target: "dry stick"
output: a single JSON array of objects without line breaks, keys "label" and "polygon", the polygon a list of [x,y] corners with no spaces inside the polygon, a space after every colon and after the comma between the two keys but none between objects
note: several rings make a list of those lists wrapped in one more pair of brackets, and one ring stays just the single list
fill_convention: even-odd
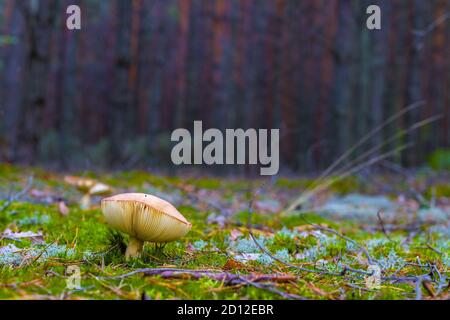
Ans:
[{"label": "dry stick", "polygon": [[380,209],[377,213],[377,217],[379,221],[381,229],[383,233],[390,242],[392,242],[392,240],[386,230],[385,227],[384,223],[381,216],[381,211]]},{"label": "dry stick", "polygon": [[427,292],[431,297],[435,297],[436,295],[435,291],[434,293],[434,288],[431,286],[430,285],[429,281],[425,281],[427,280],[423,281],[422,280],[422,284],[425,289]]},{"label": "dry stick", "polygon": [[[249,203],[249,210],[247,227],[249,231],[249,235],[260,250],[274,260],[282,264],[295,269],[302,271],[324,275],[343,276],[348,271],[360,274],[368,275],[372,275],[374,272],[367,272],[363,270],[354,269],[347,266],[345,266],[344,270],[340,273],[333,272],[324,270],[320,270],[307,268],[292,264],[281,259],[275,256],[270,252],[261,244],[257,240],[252,231],[251,219],[253,212],[253,197]],[[364,249],[369,261],[373,261],[373,260],[365,249]],[[342,237],[354,242],[354,241],[336,232],[338,234]],[[362,246],[356,243],[360,247]]]},{"label": "dry stick", "polygon": [[443,255],[443,253],[439,250],[433,247],[429,244],[425,245],[427,246],[427,248],[431,250],[440,255]]},{"label": "dry stick", "polygon": [[[415,231],[419,230],[422,226],[422,224],[412,223],[410,223],[410,224],[402,226],[397,226],[393,224],[385,224],[384,226],[386,231],[392,232],[397,231],[415,232]],[[373,226],[373,227],[368,226],[363,229],[369,232],[378,231],[382,229],[377,226]]]},{"label": "dry stick", "polygon": [[214,270],[198,270],[171,268],[141,268],[128,273],[112,277],[106,277],[109,279],[123,279],[137,274],[154,275],[159,275],[165,278],[183,278],[187,276],[197,279],[207,277],[216,281],[224,282],[230,285],[245,284],[261,289],[267,290],[289,299],[305,299],[302,297],[297,295],[286,293],[271,287],[261,284],[261,282],[267,282],[271,281],[278,282],[287,282],[295,280],[295,277],[282,275],[241,275],[225,272],[221,272]]},{"label": "dry stick", "polygon": [[[332,174],[336,174],[345,176],[346,170],[357,164],[361,161],[364,161],[387,144],[400,138],[404,135],[418,129],[431,123],[443,117],[440,115],[436,115],[426,119],[413,124],[413,125],[406,129],[399,132],[390,138],[385,140],[381,143],[375,146],[364,153],[354,160],[342,167],[338,170],[334,172],[328,168],[326,171],[331,171],[327,174],[322,174],[310,187],[305,190],[304,194],[300,197],[292,204],[288,208],[285,212],[285,214],[293,211],[297,206],[306,201],[313,196],[318,192],[323,189],[322,186],[326,185],[327,187],[332,184],[342,179],[340,178],[332,183],[328,183],[333,179],[326,179]],[[358,165],[360,166],[365,164],[363,163]],[[344,157],[347,158],[348,156]]]},{"label": "dry stick", "polygon": [[[391,156],[396,153],[406,149],[412,146],[412,143],[406,144],[395,149],[385,153],[373,158],[368,161],[353,168],[347,171],[341,175],[335,178],[331,179],[327,182],[317,187],[311,192],[305,196],[301,196],[283,213],[286,214],[295,209],[297,205],[313,195],[322,191],[329,187],[331,185],[359,171]],[[313,207],[309,210],[314,209]]]},{"label": "dry stick", "polygon": [[57,239],[55,240],[49,244],[42,250],[41,251],[37,256],[33,257],[33,260],[30,262],[29,263],[25,260],[28,260],[26,259],[22,260],[22,261],[19,267],[23,267],[21,266],[25,263],[28,263],[27,265],[30,265],[37,261],[46,251],[47,253],[47,249],[52,245],[60,239]]},{"label": "dry stick", "polygon": [[[340,176],[322,185],[318,185],[310,192],[310,196],[314,194],[315,189],[321,190],[353,173],[374,163],[384,159],[394,153],[395,153],[412,145],[408,144],[371,159],[366,163],[361,164],[354,168],[345,172]],[[407,108],[398,114],[393,116],[380,126],[376,128],[343,155],[319,177],[319,180],[325,177],[343,160],[349,156],[352,152],[373,135],[402,114],[418,106],[417,103]],[[252,199],[250,202],[248,227],[250,235],[252,239],[261,251],[262,251],[276,261],[293,268],[308,272],[337,275],[339,275],[331,272],[319,271],[297,266],[282,260],[274,256],[258,242],[251,229],[251,216],[253,212]],[[365,248],[355,241],[349,238],[344,236],[335,230],[318,226],[316,225],[315,227],[325,231],[330,232],[356,245],[362,249],[368,260],[371,264],[376,261],[373,259]],[[434,116],[417,123],[401,133],[401,135],[421,127],[439,118],[441,116]],[[397,135],[387,141],[363,154],[363,159],[379,149],[388,142],[397,139],[399,135]],[[367,275],[371,275],[371,273],[361,270],[353,269],[347,266],[340,275],[344,275],[346,271],[349,271]],[[291,208],[295,208],[298,204],[295,203],[288,208],[288,213]],[[360,156],[356,161],[360,161],[362,156]],[[346,167],[340,169],[340,171],[345,170]],[[304,199],[299,197],[300,201]],[[397,277],[395,280],[399,280]],[[393,279],[393,277],[388,278]]]},{"label": "dry stick", "polygon": [[416,294],[416,300],[422,300],[422,290],[421,288],[423,280],[421,276],[419,276],[416,280],[415,290]]},{"label": "dry stick", "polygon": [[[312,223],[308,222],[311,225],[317,229],[331,233],[345,240],[346,241],[351,243],[359,247],[366,257],[368,261],[371,265],[377,262],[374,258],[373,259],[367,249],[356,241],[348,237],[343,235],[337,231],[333,229],[325,227]],[[365,272],[365,274],[369,274],[367,275],[373,274],[369,272]],[[305,217],[301,217],[306,221]]]},{"label": "dry stick", "polygon": [[340,175],[334,178],[328,179],[327,182],[317,186],[310,195],[312,196],[317,193],[322,191],[327,188],[331,185],[342,180],[343,179],[359,171],[385,159],[399,152],[407,149],[413,146],[413,143],[407,143],[409,144],[404,144],[396,148],[382,154],[376,157],[374,157],[341,173],[339,170]]},{"label": "dry stick", "polygon": [[[251,222],[251,217],[253,213],[253,203],[254,197],[252,197],[249,203],[249,211],[247,227],[248,227],[250,236],[260,250],[276,261],[282,264],[302,271],[319,274],[339,276],[343,277],[347,272],[351,272],[368,276],[373,275],[373,272],[369,272],[345,266],[341,273],[337,273],[321,270],[316,270],[297,266],[278,258],[273,255],[262,245],[258,242],[252,231]],[[393,276],[410,264],[407,263],[396,271],[393,275],[389,276],[381,277],[381,281],[390,281],[395,283],[402,282],[414,282],[417,289],[417,283],[422,284],[422,280],[431,281],[429,274],[425,274],[417,276],[411,276],[411,275],[400,277]],[[333,229],[320,226],[309,222],[303,217],[303,219],[316,228],[332,233],[358,246],[365,254],[370,264],[378,262],[370,256],[370,255],[367,249],[365,248],[357,242],[341,234]],[[440,275],[439,271],[435,268],[439,276]],[[257,191],[254,196],[259,192]]]},{"label": "dry stick", "polygon": [[[356,241],[346,236],[331,228],[324,227],[310,222],[303,216],[302,215],[302,219],[310,225],[317,229],[327,232],[331,233],[358,247],[364,253],[370,265],[377,263],[377,260],[376,260],[372,257],[367,249]],[[362,270],[354,269],[351,268],[347,266],[346,265],[343,272],[347,271],[351,271],[357,273],[368,275],[372,275],[374,273],[372,272],[367,272]]]},{"label": "dry stick", "polygon": [[33,176],[30,176],[28,179],[27,185],[20,191],[13,195],[10,195],[5,203],[0,208],[0,213],[7,209],[11,204],[19,199],[27,193],[31,187],[33,183]]},{"label": "dry stick", "polygon": [[391,156],[398,152],[399,152],[407,148],[412,146],[412,144],[405,144],[395,149],[385,153],[377,157],[375,157],[366,162],[359,165],[347,171],[339,176],[335,178],[330,179],[325,183],[316,187],[311,191],[306,193],[295,200],[282,214],[286,215],[292,212],[295,208],[306,200],[310,198],[315,194],[319,193],[327,188],[331,185],[349,176],[354,173],[359,171]]},{"label": "dry stick", "polygon": [[[396,277],[395,275],[407,266],[416,266],[430,268],[430,272],[433,272],[433,268],[429,266],[425,266],[421,264],[406,263],[396,271],[390,276],[382,277],[381,280],[386,281],[390,280],[396,282],[415,282],[419,281],[419,278],[426,278],[427,281],[431,281],[429,278],[429,274],[426,274],[418,276],[410,276],[410,275],[402,277]],[[342,235],[334,229],[324,227],[310,223],[303,217],[302,217],[305,221],[319,229],[330,232],[358,246],[363,251],[367,258],[370,264],[377,263],[377,261],[372,258],[366,248],[365,248],[357,242],[347,237]],[[350,268],[346,265],[344,271],[351,271],[357,273],[364,273],[364,271],[359,270]],[[440,273],[434,265],[434,270],[436,270],[440,279]],[[371,275],[373,273],[365,272],[366,275]]]},{"label": "dry stick", "polygon": [[[376,127],[355,144],[342,155],[329,167],[320,175],[319,180],[322,179],[333,172],[334,169],[343,161],[347,158],[355,151],[367,141],[384,128],[391,123],[400,117],[404,114],[424,104],[426,102],[422,101],[413,104],[400,111],[392,116],[384,122],[377,127]],[[316,182],[317,184],[317,179]]]},{"label": "dry stick", "polygon": [[349,149],[342,155],[328,168],[322,173],[321,177],[325,176],[331,172],[335,168],[352,153],[377,133],[394,121],[406,113],[418,107],[423,105],[426,101],[420,101],[413,104],[398,112],[389,118],[384,122],[375,128],[367,134]]},{"label": "dry stick", "polygon": [[[351,147],[343,154],[322,173],[316,181],[321,180],[325,177],[332,173],[333,170],[343,161],[350,156],[353,152],[381,130],[394,121],[406,113],[424,104],[426,101],[420,101],[413,104],[398,112],[376,127]],[[290,205],[286,211],[288,213],[294,210],[303,200],[303,198],[299,198],[291,206]],[[317,185],[317,181],[315,184]]]}]

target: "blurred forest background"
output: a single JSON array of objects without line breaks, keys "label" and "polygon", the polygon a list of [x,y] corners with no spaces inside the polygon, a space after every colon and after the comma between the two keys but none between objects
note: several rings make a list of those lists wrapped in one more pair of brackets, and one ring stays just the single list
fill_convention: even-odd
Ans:
[{"label": "blurred forest background", "polygon": [[[414,141],[416,145],[393,160],[404,166],[418,166],[425,163],[432,152],[450,147],[450,0],[300,0],[0,0],[0,159],[4,162],[48,165],[60,168],[109,168],[164,167],[170,165],[171,131],[178,127],[192,128],[194,120],[203,120],[203,128],[281,128],[281,163],[285,171],[320,170],[374,127],[408,105],[421,100],[426,101],[423,105],[404,115],[365,144],[366,150],[416,122],[436,114],[443,115],[438,121],[385,146],[386,151],[398,144]],[[66,7],[72,4],[80,5],[82,13],[82,31],[66,30]],[[373,3],[382,8],[382,30],[368,30],[366,8]]]}]

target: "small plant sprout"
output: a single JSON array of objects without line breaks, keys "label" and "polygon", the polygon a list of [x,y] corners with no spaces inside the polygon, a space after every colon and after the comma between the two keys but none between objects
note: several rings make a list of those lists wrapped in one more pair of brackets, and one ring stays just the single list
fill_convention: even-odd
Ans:
[{"label": "small plant sprout", "polygon": [[103,213],[107,222],[112,228],[130,235],[130,239],[125,254],[126,259],[139,257],[142,253],[143,245],[145,241],[164,244],[181,238],[186,235],[192,226],[178,210],[167,201],[151,195],[139,193],[128,193],[113,196],[102,200],[101,204]]},{"label": "small plant sprout", "polygon": [[75,186],[79,191],[83,193],[83,197],[80,200],[80,208],[84,210],[88,209],[91,205],[91,196],[104,196],[111,195],[112,191],[111,187],[103,183],[97,181],[93,179],[71,176],[66,176],[64,179],[66,183]]}]

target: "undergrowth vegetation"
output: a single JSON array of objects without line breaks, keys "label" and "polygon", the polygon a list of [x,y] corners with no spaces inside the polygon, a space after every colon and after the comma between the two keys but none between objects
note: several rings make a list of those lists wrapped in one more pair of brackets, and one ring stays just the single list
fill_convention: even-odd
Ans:
[{"label": "undergrowth vegetation", "polygon": [[[404,189],[400,178],[381,176],[373,177],[370,183],[358,177],[351,177],[317,196],[313,204],[289,215],[281,214],[282,209],[308,185],[308,179],[280,179],[257,194],[249,191],[249,183],[241,179],[232,179],[167,177],[141,172],[124,172],[105,174],[85,173],[81,175],[97,179],[112,186],[115,192],[144,192],[154,194],[173,203],[194,226],[186,237],[162,248],[147,242],[141,258],[128,261],[123,258],[128,236],[113,231],[107,226],[98,205],[100,198],[95,198],[91,209],[81,210],[78,205],[79,192],[64,182],[64,176],[38,169],[27,169],[1,165],[0,170],[0,254],[0,298],[15,299],[220,299],[271,299],[294,298],[317,299],[448,299],[450,264],[450,204],[445,180],[436,183],[437,191],[432,195],[433,184],[418,176],[414,182],[423,191],[425,204],[408,188]],[[72,277],[70,266],[76,266],[80,272],[80,288],[67,286]],[[368,271],[374,265],[380,269],[380,285],[373,287],[368,284],[368,279],[375,274]],[[377,188],[377,181],[387,182],[397,190],[382,193]],[[251,228],[247,225],[251,199],[252,203]],[[14,197],[26,188],[31,175],[33,182],[19,197]],[[230,275],[239,275],[247,280],[230,279]]]}]

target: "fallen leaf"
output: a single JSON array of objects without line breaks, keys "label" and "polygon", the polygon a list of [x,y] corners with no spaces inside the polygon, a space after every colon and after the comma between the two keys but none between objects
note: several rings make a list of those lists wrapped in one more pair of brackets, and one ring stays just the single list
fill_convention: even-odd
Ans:
[{"label": "fallen leaf", "polygon": [[245,266],[241,263],[233,259],[229,259],[222,268],[224,270],[240,270],[245,269]]}]

